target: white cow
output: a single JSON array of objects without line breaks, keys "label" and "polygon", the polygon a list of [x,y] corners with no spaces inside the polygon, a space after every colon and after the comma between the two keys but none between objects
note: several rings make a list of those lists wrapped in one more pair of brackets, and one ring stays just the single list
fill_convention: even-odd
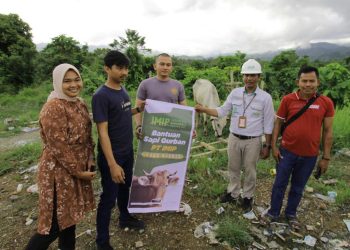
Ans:
[{"label": "white cow", "polygon": [[[218,93],[214,85],[209,81],[205,79],[198,79],[193,86],[193,94],[195,103],[201,104],[203,106],[210,108],[216,108],[220,106],[220,101]],[[211,116],[210,118],[212,125],[213,129],[215,132],[215,136],[220,137],[222,136],[222,131],[225,126],[227,121],[226,117],[219,118]],[[204,122],[204,134],[207,135],[207,115],[204,113],[202,113]],[[196,129],[199,122],[200,116],[201,115],[197,112],[196,125]]]}]

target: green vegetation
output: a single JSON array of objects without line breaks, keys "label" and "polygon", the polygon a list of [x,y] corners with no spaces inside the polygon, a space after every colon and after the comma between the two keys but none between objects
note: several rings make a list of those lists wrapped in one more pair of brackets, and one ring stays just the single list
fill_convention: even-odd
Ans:
[{"label": "green vegetation", "polygon": [[[310,178],[308,184],[316,190],[314,191],[327,196],[328,191],[335,191],[337,194],[336,201],[336,205],[342,206],[350,204],[350,165],[348,164],[349,160],[341,157],[337,157],[336,160],[332,160],[330,164],[329,168],[326,174],[324,175],[318,180],[314,178]],[[329,180],[334,178],[337,182],[331,185],[326,185],[323,181]]]},{"label": "green vegetation", "polygon": [[224,216],[226,217],[221,218],[218,223],[219,226],[217,231],[217,236],[219,240],[224,242],[225,241],[231,245],[232,246],[246,246],[250,244],[253,240],[253,238],[249,235],[248,224],[247,222],[240,219],[234,220],[229,216]]},{"label": "green vegetation", "polygon": [[348,106],[341,109],[337,109],[335,115],[333,125],[333,151],[343,148],[349,147],[350,137],[350,130],[349,126],[350,122],[350,106]]},{"label": "green vegetation", "polygon": [[30,143],[32,144],[27,144],[10,151],[8,151],[4,153],[0,153],[0,176],[7,172],[15,170],[20,168],[26,168],[32,165],[38,164],[37,163],[38,159],[41,153],[41,143]]},{"label": "green vegetation", "polygon": [[35,67],[34,60],[37,54],[32,38],[31,29],[29,25],[21,20],[19,16],[15,14],[4,15],[0,13],[0,32],[1,36],[0,43],[0,93],[6,92],[13,93],[17,92],[20,88],[32,85],[34,81],[34,77],[33,72]]},{"label": "green vegetation", "polygon": [[321,84],[320,88],[323,94],[329,96],[334,102],[338,107],[343,107],[349,103],[350,99],[350,71],[344,66],[338,63],[332,63],[320,68],[320,76],[322,84]]},{"label": "green vegetation", "polygon": [[128,56],[130,60],[129,73],[126,81],[130,84],[132,89],[137,89],[138,85],[145,77],[143,70],[145,63],[145,57],[139,52],[149,52],[152,50],[145,48],[145,37],[140,36],[137,31],[133,30],[127,29],[125,33],[126,33],[126,38],[120,37],[117,41],[116,39],[109,45],[114,49],[120,50],[121,51],[125,51],[126,55]]},{"label": "green vegetation", "polygon": [[[52,88],[52,84],[47,82],[39,86],[34,86],[23,88],[17,95],[5,94],[6,93],[0,94],[0,137],[5,136],[11,135],[15,132],[19,132],[20,127],[28,126],[30,121],[37,121],[39,113],[49,94]],[[8,127],[3,122],[5,118],[9,118],[13,119],[13,124],[9,125],[15,127],[15,131],[7,131]]]},{"label": "green vegetation", "polygon": [[226,184],[217,180],[223,177],[219,174],[218,170],[227,170],[226,162],[227,158],[225,154],[219,154],[211,157],[210,158],[206,157],[197,158],[190,161],[188,169],[188,173],[189,177],[194,184],[198,186],[198,189],[193,190],[192,194],[196,196],[203,196],[203,198],[216,197],[223,193],[226,187]]}]

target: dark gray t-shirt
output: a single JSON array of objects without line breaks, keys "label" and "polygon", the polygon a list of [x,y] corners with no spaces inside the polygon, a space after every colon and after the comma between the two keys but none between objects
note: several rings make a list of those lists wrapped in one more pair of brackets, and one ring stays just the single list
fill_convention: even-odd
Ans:
[{"label": "dark gray t-shirt", "polygon": [[178,104],[185,100],[185,96],[183,84],[178,81],[171,79],[167,81],[161,81],[156,78],[158,77],[152,77],[142,81],[138,88],[137,94],[137,98],[141,100],[151,99],[165,102]]}]

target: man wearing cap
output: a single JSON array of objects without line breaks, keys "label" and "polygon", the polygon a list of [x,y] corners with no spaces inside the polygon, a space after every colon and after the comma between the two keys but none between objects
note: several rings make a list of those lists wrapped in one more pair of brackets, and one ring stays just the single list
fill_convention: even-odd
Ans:
[{"label": "man wearing cap", "polygon": [[[245,214],[252,210],[253,198],[256,186],[256,166],[259,158],[265,159],[269,157],[271,146],[271,138],[274,121],[274,110],[271,95],[259,88],[258,83],[262,72],[260,63],[253,59],[248,59],[242,66],[241,73],[243,76],[244,87],[237,88],[233,89],[222,106],[215,109],[210,109],[197,104],[195,108],[197,112],[203,112],[209,115],[219,117],[225,116],[231,113],[230,134],[228,140],[228,159],[229,183],[226,192],[220,197],[220,202],[224,203],[228,202],[242,205]],[[243,189],[241,194],[241,168],[245,172],[243,184]],[[266,140],[264,145],[262,145],[262,135],[265,135]]]}]

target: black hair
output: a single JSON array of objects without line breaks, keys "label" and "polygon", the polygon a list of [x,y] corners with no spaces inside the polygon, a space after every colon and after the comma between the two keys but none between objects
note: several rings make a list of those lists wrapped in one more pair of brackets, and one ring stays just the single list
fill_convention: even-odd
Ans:
[{"label": "black hair", "polygon": [[118,66],[119,67],[126,67],[128,68],[130,64],[130,61],[128,57],[122,53],[116,50],[111,50],[105,55],[104,60],[104,65],[110,68],[114,65]]},{"label": "black hair", "polygon": [[156,62],[158,58],[162,56],[165,57],[170,57],[170,58],[172,57],[168,54],[166,53],[162,53],[158,54],[155,58],[155,60]]},{"label": "black hair", "polygon": [[298,75],[298,79],[299,79],[302,73],[308,73],[315,72],[315,73],[318,79],[319,77],[319,72],[317,68],[312,66],[304,65],[299,69]]}]

